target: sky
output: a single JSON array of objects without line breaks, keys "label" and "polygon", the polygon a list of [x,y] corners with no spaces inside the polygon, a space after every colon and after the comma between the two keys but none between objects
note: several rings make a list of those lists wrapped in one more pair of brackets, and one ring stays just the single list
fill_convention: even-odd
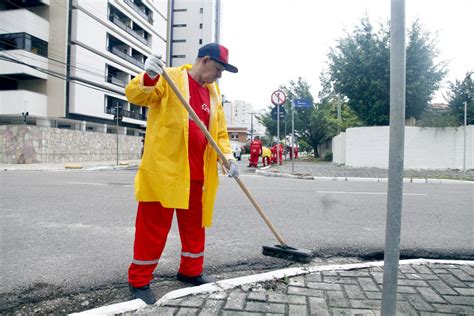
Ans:
[{"label": "sky", "polygon": [[[271,104],[270,97],[272,92],[276,90],[282,85],[289,85],[290,80],[296,81],[300,76],[310,84],[312,96],[316,99],[321,88],[319,79],[320,73],[328,68],[328,52],[335,47],[338,39],[342,38],[358,24],[365,13],[375,27],[381,23],[385,24],[390,18],[390,0],[222,0],[222,26],[221,43],[229,49],[229,62],[240,69],[237,74],[225,72],[220,82],[221,91],[229,101],[242,100],[253,105],[254,109],[262,109]],[[474,0],[405,0],[407,29],[417,17],[422,24],[423,29],[437,35],[439,54],[437,62],[446,60],[448,73],[439,92],[434,95],[433,102],[445,102],[443,97],[448,81],[462,80],[467,72],[474,70]]]}]

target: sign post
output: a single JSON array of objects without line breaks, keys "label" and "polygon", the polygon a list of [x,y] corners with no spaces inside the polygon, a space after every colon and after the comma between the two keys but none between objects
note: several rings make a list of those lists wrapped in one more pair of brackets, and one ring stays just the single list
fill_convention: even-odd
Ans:
[{"label": "sign post", "polygon": [[292,173],[294,173],[294,157],[295,153],[294,148],[295,144],[294,139],[294,115],[295,107],[302,108],[308,108],[312,106],[312,100],[308,99],[294,99],[292,103],[292,129],[291,146],[292,154],[291,152],[292,162]]},{"label": "sign post", "polygon": [[406,74],[405,18],[405,0],[391,0],[390,61],[390,126],[389,149],[389,160],[387,206],[384,259],[381,314],[388,316],[396,315],[397,311],[396,304],[400,246],[401,220],[403,200],[403,170],[404,166],[405,112]]},{"label": "sign post", "polygon": [[281,164],[280,163],[279,155],[280,145],[279,126],[280,128],[279,120],[280,122],[280,106],[284,104],[286,101],[286,96],[283,91],[279,90],[277,90],[272,93],[271,98],[272,103],[276,106],[277,110],[277,143],[276,147],[277,157],[277,165]]}]

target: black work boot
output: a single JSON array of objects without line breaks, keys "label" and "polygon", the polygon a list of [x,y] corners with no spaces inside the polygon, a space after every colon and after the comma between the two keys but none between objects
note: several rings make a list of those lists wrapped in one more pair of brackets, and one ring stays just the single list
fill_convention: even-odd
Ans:
[{"label": "black work boot", "polygon": [[144,301],[146,304],[150,305],[155,303],[156,299],[153,293],[150,288],[149,284],[146,285],[141,287],[133,287],[130,283],[129,286],[132,296],[132,298],[136,299],[140,299]]},{"label": "black work boot", "polygon": [[204,284],[216,282],[215,278],[210,276],[206,276],[202,274],[198,276],[194,277],[189,277],[182,274],[178,272],[177,275],[177,279],[180,281],[191,284],[197,286]]}]

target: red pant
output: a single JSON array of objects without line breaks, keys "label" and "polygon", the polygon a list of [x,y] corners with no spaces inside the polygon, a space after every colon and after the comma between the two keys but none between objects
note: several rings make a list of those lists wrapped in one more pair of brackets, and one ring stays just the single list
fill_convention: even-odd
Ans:
[{"label": "red pant", "polygon": [[[171,227],[174,209],[170,208],[165,208],[158,202],[139,202],[136,220],[136,227],[134,247],[134,257],[128,271],[128,275],[129,283],[134,287],[140,287],[150,283],[153,278],[153,273],[158,263],[166,243],[168,233]],[[205,230],[202,226],[202,191],[203,181],[191,181],[190,197],[188,210],[176,209],[178,225],[182,247],[181,258],[179,273],[192,277],[200,275],[202,272],[204,258]]]},{"label": "red pant", "polygon": [[259,153],[252,153],[250,154],[249,163],[249,167],[258,167]]}]

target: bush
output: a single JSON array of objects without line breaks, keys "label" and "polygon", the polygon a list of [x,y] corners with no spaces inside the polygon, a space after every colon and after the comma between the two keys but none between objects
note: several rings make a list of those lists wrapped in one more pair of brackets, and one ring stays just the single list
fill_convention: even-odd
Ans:
[{"label": "bush", "polygon": [[333,153],[328,151],[329,152],[325,152],[323,157],[323,161],[328,161],[332,162],[333,158]]}]

